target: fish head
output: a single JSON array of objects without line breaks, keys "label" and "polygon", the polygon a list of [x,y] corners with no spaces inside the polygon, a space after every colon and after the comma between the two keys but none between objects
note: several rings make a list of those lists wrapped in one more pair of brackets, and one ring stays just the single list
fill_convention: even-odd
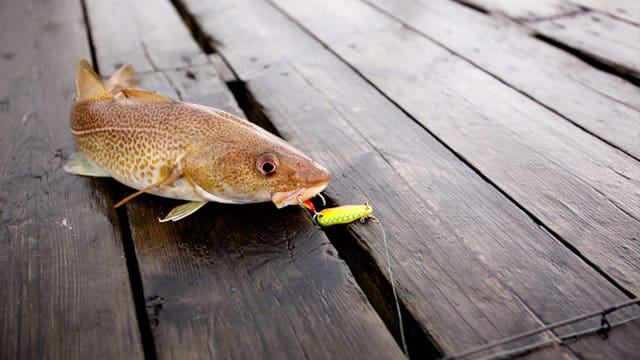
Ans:
[{"label": "fish head", "polygon": [[270,135],[268,139],[261,138],[235,142],[219,143],[206,147],[202,147],[185,156],[183,173],[199,195],[207,200],[226,203],[252,203],[272,201],[279,208],[291,205],[296,205],[319,194],[328,184],[331,178],[327,169],[282,140]]}]

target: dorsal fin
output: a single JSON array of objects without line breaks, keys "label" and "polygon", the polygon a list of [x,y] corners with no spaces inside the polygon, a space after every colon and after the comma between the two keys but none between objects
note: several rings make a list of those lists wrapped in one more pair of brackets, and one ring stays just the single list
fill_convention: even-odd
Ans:
[{"label": "dorsal fin", "polygon": [[161,103],[176,103],[177,101],[167,97],[158,94],[153,92],[143,90],[135,89],[123,89],[122,92],[128,100],[129,99],[140,102]]},{"label": "dorsal fin", "polygon": [[83,59],[80,62],[77,69],[76,80],[76,101],[80,102],[89,101],[111,100],[114,99],[113,95],[109,92],[92,67],[87,61]]},{"label": "dorsal fin", "polygon": [[111,93],[115,95],[119,92],[124,89],[134,88],[138,86],[138,80],[133,65],[128,64],[121,67],[115,72],[111,76],[105,85]]}]

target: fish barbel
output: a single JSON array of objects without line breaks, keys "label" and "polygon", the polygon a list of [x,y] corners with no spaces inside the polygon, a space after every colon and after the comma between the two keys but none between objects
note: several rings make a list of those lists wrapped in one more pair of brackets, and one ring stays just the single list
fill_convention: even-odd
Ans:
[{"label": "fish barbel", "polygon": [[280,138],[249,122],[218,109],[174,100],[151,92],[135,89],[137,81],[132,65],[124,66],[114,73],[108,83],[103,83],[88,63],[83,59],[78,66],[76,78],[76,95],[71,112],[71,132],[80,151],[74,155],[65,167],[66,171],[79,175],[111,177],[122,183],[140,191],[132,196],[145,192],[165,197],[190,201],[173,209],[162,221],[182,219],[197,210],[209,201],[239,204],[271,201],[279,208],[306,200],[320,193],[330,181],[330,174],[326,169]]}]

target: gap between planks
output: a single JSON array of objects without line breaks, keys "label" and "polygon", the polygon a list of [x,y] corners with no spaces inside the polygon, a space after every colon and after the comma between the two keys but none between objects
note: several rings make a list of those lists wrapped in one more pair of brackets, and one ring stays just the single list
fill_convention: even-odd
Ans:
[{"label": "gap between planks", "polygon": [[[140,271],[135,251],[135,245],[131,233],[126,207],[121,207],[114,210],[118,219],[119,231],[120,231],[130,287],[134,304],[142,348],[145,360],[153,360],[157,359],[154,341],[147,313],[147,302],[144,295]],[[80,1],[85,26],[92,64],[96,73],[100,74],[89,18],[86,5],[86,0]],[[114,180],[110,180],[111,184],[109,187],[112,198],[117,199],[123,196],[122,187],[117,184]]]}]

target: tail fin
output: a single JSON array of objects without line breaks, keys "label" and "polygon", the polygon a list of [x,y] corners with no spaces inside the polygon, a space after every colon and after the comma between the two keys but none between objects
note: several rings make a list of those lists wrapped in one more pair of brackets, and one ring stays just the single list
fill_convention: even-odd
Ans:
[{"label": "tail fin", "polygon": [[138,85],[138,81],[133,65],[129,64],[121,67],[115,72],[114,72],[110,78],[106,83],[106,86],[110,92],[114,95],[118,94],[121,91],[127,89],[136,88]]},{"label": "tail fin", "polygon": [[76,101],[79,102],[109,100],[115,99],[113,96],[108,90],[97,75],[92,67],[87,61],[83,59],[80,62],[77,68],[76,81]]}]

